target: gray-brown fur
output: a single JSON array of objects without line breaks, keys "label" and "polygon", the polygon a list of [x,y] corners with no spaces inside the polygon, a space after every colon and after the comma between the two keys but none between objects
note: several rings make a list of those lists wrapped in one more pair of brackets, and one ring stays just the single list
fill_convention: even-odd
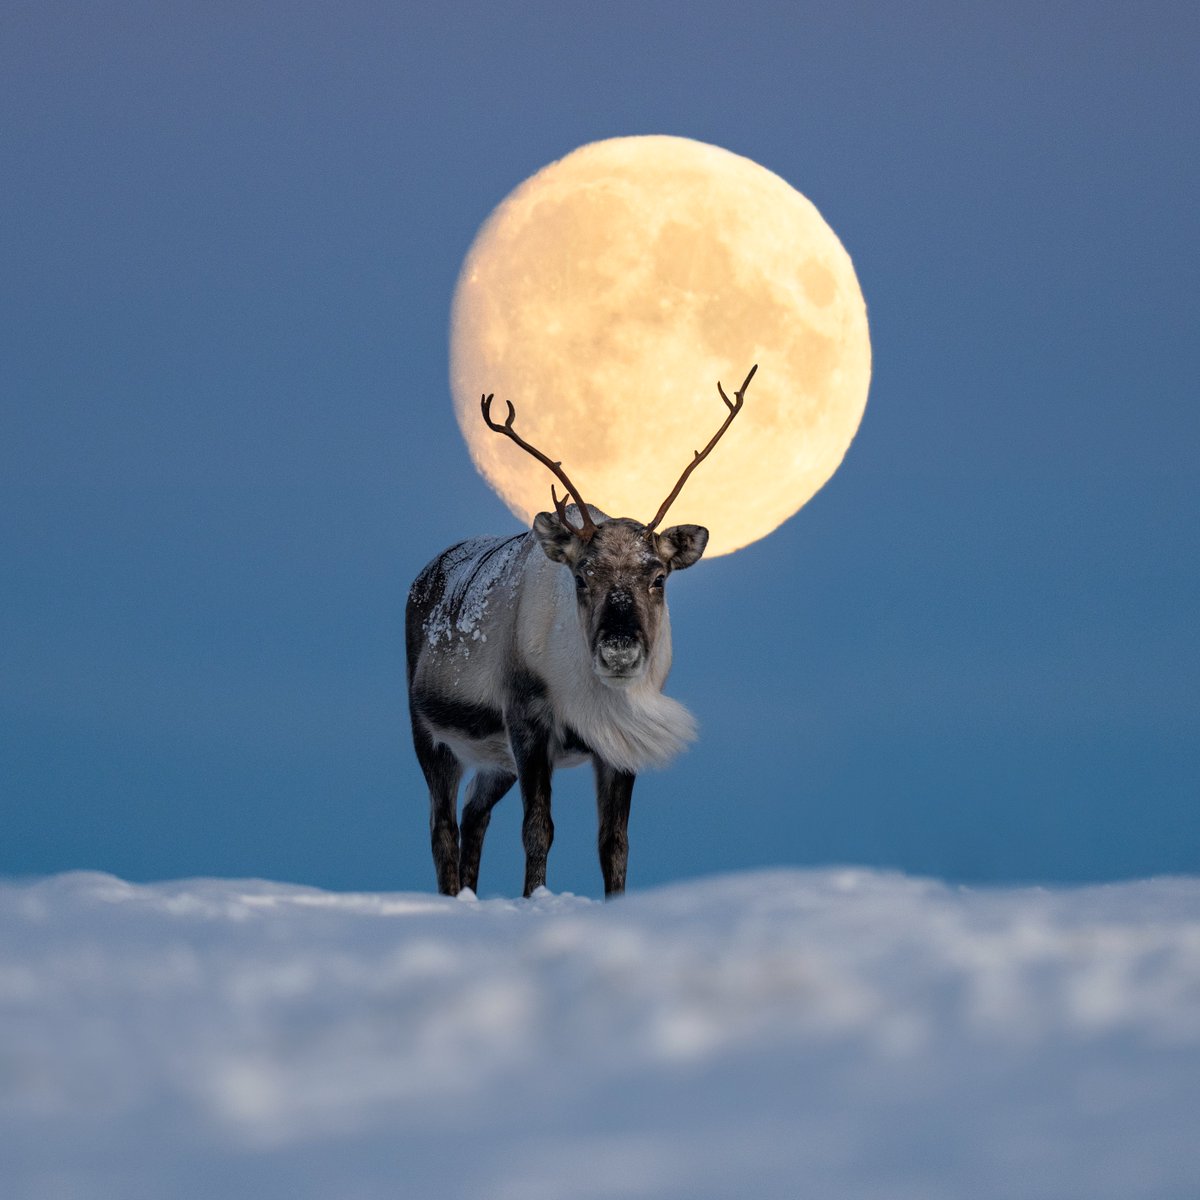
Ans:
[{"label": "gray-brown fur", "polygon": [[[632,519],[610,519],[591,509],[597,530],[586,542],[558,514],[538,513],[531,533],[508,539],[477,539],[451,548],[424,569],[410,591],[406,623],[410,701],[415,751],[429,786],[431,842],[439,890],[448,894],[477,886],[481,851],[492,808],[517,781],[524,805],[525,896],[546,882],[546,860],[552,843],[551,780],[556,767],[592,760],[596,777],[599,853],[606,895],[619,894],[625,887],[630,801],[638,768],[668,759],[691,737],[690,716],[660,692],[670,664],[670,630],[663,586],[670,572],[691,565],[702,555],[708,532],[697,526],[677,526],[658,535]],[[459,826],[456,813],[458,786],[467,768],[475,769]]]}]

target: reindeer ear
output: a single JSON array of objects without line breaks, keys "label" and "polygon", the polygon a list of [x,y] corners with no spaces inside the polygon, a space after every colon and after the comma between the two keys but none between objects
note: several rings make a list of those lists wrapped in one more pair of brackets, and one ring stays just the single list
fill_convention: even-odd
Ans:
[{"label": "reindeer ear", "polygon": [[581,544],[577,535],[560,521],[557,515],[547,512],[540,512],[534,518],[532,530],[542,549],[548,558],[556,562],[572,565],[577,557]]},{"label": "reindeer ear", "polygon": [[681,570],[691,566],[700,559],[703,554],[709,538],[709,532],[706,528],[694,525],[680,525],[666,529],[658,538],[659,551],[673,570]]}]

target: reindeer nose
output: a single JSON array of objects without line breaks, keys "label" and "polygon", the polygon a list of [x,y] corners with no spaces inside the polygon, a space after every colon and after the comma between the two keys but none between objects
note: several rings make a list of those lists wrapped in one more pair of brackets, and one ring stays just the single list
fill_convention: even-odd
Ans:
[{"label": "reindeer nose", "polygon": [[626,674],[638,665],[641,655],[641,648],[636,638],[622,636],[604,640],[598,645],[598,655],[605,668],[615,674]]}]

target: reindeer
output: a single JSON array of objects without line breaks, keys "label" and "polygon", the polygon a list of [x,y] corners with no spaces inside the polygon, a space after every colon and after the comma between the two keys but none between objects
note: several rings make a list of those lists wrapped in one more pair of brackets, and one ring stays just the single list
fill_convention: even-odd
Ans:
[{"label": "reindeer", "polygon": [[[550,470],[566,490],[561,500],[551,484],[554,513],[538,512],[529,531],[507,538],[477,538],[454,545],[427,565],[411,587],[406,614],[407,671],[414,746],[430,792],[431,843],[439,891],[449,895],[477,887],[481,850],[493,807],[518,780],[524,808],[525,897],[544,884],[552,839],[551,778],[554,769],[592,760],[596,783],[599,858],[607,898],[624,892],[628,851],[627,829],[635,774],[648,765],[663,765],[696,736],[692,714],[661,692],[671,663],[670,627],[664,588],[669,574],[698,562],[710,536],[703,526],[679,525],[655,532],[692,472],[714,447],[741,409],[755,366],[730,401],[719,381],[717,387],[728,413],[718,432],[691,461],[649,525],[607,515],[588,505],[557,463],[517,435],[512,401],[503,424],[491,418],[492,394],[481,396],[482,417],[491,430],[509,438]],[[458,786],[467,767],[474,768],[460,827],[456,818]]]}]

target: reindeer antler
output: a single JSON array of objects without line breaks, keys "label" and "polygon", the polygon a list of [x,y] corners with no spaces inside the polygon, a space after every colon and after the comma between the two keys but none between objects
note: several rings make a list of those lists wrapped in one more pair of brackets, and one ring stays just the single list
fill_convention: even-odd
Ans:
[{"label": "reindeer antler", "polygon": [[750,370],[741,387],[735,393],[735,399],[731,401],[718,380],[717,386],[719,393],[729,412],[723,424],[702,451],[695,451],[693,459],[689,464],[651,522],[647,525],[647,529],[653,531],[661,521],[672,504],[679,494],[691,473],[710,452],[728,428],[741,409],[746,391],[757,370],[757,363]]},{"label": "reindeer antler", "polygon": [[514,431],[515,410],[511,401],[506,401],[508,416],[503,424],[495,422],[490,415],[493,393],[481,396],[481,409],[484,420],[489,428],[508,437],[550,470],[560,481],[577,506],[583,523],[582,528],[577,528],[567,520],[565,498],[560,500],[551,484],[552,500],[561,523],[585,543],[589,541],[596,531],[588,507],[561,467],[561,462],[554,461],[523,439]]}]

